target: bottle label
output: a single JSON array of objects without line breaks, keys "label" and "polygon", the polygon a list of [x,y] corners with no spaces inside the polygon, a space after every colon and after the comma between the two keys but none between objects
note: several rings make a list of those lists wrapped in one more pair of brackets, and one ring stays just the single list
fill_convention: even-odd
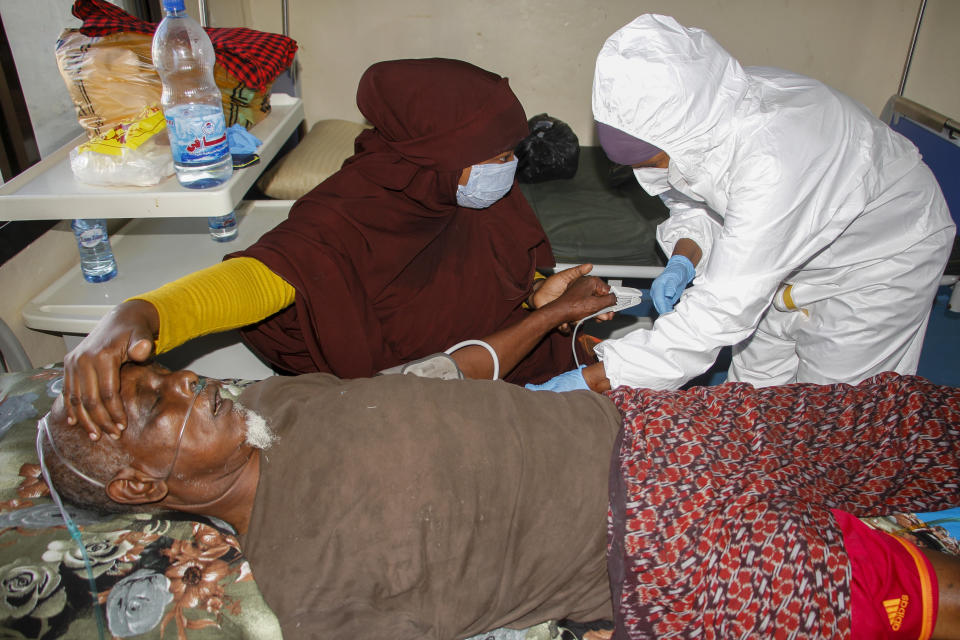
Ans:
[{"label": "bottle label", "polygon": [[98,227],[93,227],[83,231],[77,236],[78,242],[83,248],[92,248],[103,242],[107,239],[107,233],[105,229]]},{"label": "bottle label", "polygon": [[237,223],[235,213],[231,212],[222,216],[208,217],[208,227],[211,229],[218,229],[231,228],[235,227]]},{"label": "bottle label", "polygon": [[182,164],[208,164],[222,160],[230,152],[227,141],[225,120],[221,109],[204,105],[186,105],[169,109],[165,112],[174,162]]}]

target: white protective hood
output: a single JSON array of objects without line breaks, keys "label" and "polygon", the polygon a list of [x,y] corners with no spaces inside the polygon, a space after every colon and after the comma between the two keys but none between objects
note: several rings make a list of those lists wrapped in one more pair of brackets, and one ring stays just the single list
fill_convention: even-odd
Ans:
[{"label": "white protective hood", "polygon": [[[916,149],[855,101],[811,78],[773,68],[743,67],[703,29],[684,27],[668,16],[642,15],[612,35],[603,46],[596,61],[592,106],[595,119],[663,149],[671,157],[667,176],[671,189],[659,195],[672,213],[658,229],[658,240],[668,256],[681,236],[695,240],[703,250],[693,287],[684,293],[674,312],[659,317],[653,328],[600,344],[597,349],[612,384],[674,389],[710,367],[722,347],[736,344],[752,335],[781,283],[789,279],[801,289],[821,286],[831,290],[864,286],[845,275],[867,262],[882,262],[951,222],[937,203],[911,216],[870,203],[889,200],[896,189],[926,188],[930,185],[903,184],[903,177],[921,162]],[[658,193],[665,183],[639,175],[641,183],[656,183]]]},{"label": "white protective hood", "polygon": [[595,119],[663,149],[675,161],[681,161],[684,155],[711,148],[715,137],[724,135],[722,124],[728,122],[747,90],[748,79],[741,65],[706,32],[700,29],[684,27],[668,16],[644,15],[622,28],[606,41],[597,58],[593,90],[593,111]]}]

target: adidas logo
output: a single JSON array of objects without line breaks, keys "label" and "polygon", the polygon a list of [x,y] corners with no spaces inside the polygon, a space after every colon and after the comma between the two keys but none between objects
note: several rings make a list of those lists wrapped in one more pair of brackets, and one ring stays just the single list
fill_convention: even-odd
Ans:
[{"label": "adidas logo", "polygon": [[909,601],[908,595],[904,594],[900,597],[883,601],[883,605],[887,613],[891,628],[895,631],[899,630],[903,621]]}]

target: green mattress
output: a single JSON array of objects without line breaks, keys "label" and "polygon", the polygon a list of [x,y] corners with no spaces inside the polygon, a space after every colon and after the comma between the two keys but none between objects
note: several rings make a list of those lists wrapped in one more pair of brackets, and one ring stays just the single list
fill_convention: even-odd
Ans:
[{"label": "green mattress", "polygon": [[580,149],[578,170],[573,178],[519,185],[534,209],[551,243],[556,260],[562,263],[584,263],[661,267],[666,263],[657,247],[655,232],[656,226],[668,217],[668,211],[658,197],[648,195],[636,181],[631,171],[608,160],[600,148],[587,146]]}]

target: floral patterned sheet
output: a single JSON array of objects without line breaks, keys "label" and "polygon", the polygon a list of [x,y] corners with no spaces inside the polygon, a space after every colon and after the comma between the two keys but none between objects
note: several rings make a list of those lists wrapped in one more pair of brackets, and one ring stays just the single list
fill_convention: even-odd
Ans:
[{"label": "floral patterned sheet", "polygon": [[[106,621],[105,637],[184,640],[221,639],[271,640],[281,638],[279,624],[262,597],[232,528],[223,521],[175,514],[102,515],[67,506],[78,526],[93,567],[97,596]],[[83,560],[42,480],[35,451],[36,420],[48,411],[62,384],[62,370],[56,366],[32,371],[0,374],[0,639],[98,638],[98,625]]]}]

